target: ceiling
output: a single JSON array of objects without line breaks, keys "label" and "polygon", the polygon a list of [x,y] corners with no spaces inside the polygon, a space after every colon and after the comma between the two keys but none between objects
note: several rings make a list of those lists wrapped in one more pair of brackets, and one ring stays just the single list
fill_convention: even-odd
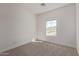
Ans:
[{"label": "ceiling", "polygon": [[31,11],[36,14],[38,14],[48,11],[61,7],[68,5],[70,3],[46,3],[45,2],[46,6],[41,6],[40,4],[42,3],[28,3],[26,4],[26,8],[27,8]]}]

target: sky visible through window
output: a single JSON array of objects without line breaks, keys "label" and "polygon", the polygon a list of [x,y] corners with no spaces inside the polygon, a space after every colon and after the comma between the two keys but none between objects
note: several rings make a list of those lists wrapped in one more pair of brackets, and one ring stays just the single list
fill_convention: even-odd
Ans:
[{"label": "sky visible through window", "polygon": [[46,27],[47,26],[48,27],[52,27],[56,26],[56,20],[51,20],[53,21],[47,21]]}]

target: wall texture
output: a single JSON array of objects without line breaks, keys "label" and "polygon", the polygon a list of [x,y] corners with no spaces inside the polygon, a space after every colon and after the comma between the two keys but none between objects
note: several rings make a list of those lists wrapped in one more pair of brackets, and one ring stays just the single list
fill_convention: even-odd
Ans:
[{"label": "wall texture", "polygon": [[35,26],[35,18],[34,14],[33,14],[30,12],[25,8],[25,4],[0,4],[0,52],[13,48],[27,43],[32,41],[32,40],[35,36],[36,27]]},{"label": "wall texture", "polygon": [[77,28],[76,34],[77,32],[77,50],[79,54],[79,3],[77,3],[76,6],[76,17],[77,15],[76,22],[77,27],[76,30]]},{"label": "wall texture", "polygon": [[[37,23],[37,33],[38,31],[37,35],[38,33],[38,38],[41,40],[43,40],[55,43],[68,46],[71,47],[75,47],[76,49],[76,28],[75,30],[76,26],[76,13],[75,15],[76,11],[75,4],[71,4],[69,5],[68,5],[64,7],[59,8],[54,10],[51,10],[51,11],[40,14],[37,15],[37,20],[38,18]],[[46,30],[46,21],[51,19],[55,18],[56,18],[57,22],[57,36],[56,37],[52,36],[46,36],[46,32],[45,34]]]}]

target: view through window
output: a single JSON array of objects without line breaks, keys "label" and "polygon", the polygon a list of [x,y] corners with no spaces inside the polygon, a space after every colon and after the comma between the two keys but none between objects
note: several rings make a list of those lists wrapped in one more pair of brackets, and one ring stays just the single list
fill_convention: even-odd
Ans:
[{"label": "view through window", "polygon": [[46,22],[46,35],[49,36],[56,36],[56,20],[50,20]]}]

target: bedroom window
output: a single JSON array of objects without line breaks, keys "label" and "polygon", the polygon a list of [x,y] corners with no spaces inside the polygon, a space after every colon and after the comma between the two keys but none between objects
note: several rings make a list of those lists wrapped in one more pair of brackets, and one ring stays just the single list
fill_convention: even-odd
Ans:
[{"label": "bedroom window", "polygon": [[48,20],[46,23],[46,36],[56,36],[56,20]]}]

